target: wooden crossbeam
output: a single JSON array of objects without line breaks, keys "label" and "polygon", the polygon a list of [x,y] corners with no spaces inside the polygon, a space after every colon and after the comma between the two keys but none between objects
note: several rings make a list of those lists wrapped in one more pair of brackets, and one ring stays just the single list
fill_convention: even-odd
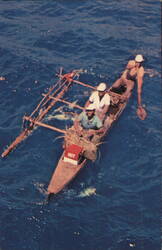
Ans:
[{"label": "wooden crossbeam", "polygon": [[78,84],[92,89],[96,90],[96,87],[94,87],[88,84],[86,84],[80,81],[76,80],[75,81],[72,77],[74,76],[74,73],[70,73],[72,74],[59,75],[61,74],[57,75],[62,79],[67,79],[67,80]]},{"label": "wooden crossbeam", "polygon": [[71,80],[74,82],[80,85],[90,88],[94,90],[96,90],[96,87],[92,86],[88,84],[86,84],[80,81],[76,80]]},{"label": "wooden crossbeam", "polygon": [[60,129],[58,128],[44,123],[36,121],[30,117],[26,116],[24,116],[24,119],[31,122],[32,123],[38,126],[41,126],[52,130],[55,131],[62,133],[64,133],[65,135],[66,131],[62,129]]},{"label": "wooden crossbeam", "polygon": [[[75,80],[71,80],[74,82],[80,85],[90,88],[94,90],[97,90],[97,86],[95,87],[88,84],[86,84],[82,82]],[[121,95],[117,93],[113,92],[111,92],[111,88],[113,87],[110,87],[106,92],[113,96],[116,96],[121,97]]]},{"label": "wooden crossbeam", "polygon": [[[92,86],[90,85],[77,80],[75,80],[69,77],[68,79],[68,77],[66,78],[66,75],[59,75],[61,79],[62,78],[63,79],[64,78],[68,80],[66,81],[70,81],[78,84],[89,88],[95,90],[97,90],[97,86]],[[122,97],[121,96],[121,95],[117,93],[113,92],[111,92],[112,85],[106,92],[110,94],[112,96]]]},{"label": "wooden crossbeam", "polygon": [[[84,108],[79,105],[75,104],[72,103],[59,98],[51,96],[48,96],[48,98],[61,102],[66,104],[69,105],[73,106],[79,109],[84,110]],[[44,96],[46,96],[46,94],[41,94]]]}]

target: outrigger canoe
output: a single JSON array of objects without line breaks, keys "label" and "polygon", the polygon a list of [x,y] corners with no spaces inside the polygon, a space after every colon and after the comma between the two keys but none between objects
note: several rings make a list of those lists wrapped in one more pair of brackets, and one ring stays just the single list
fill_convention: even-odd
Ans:
[{"label": "outrigger canoe", "polygon": [[[19,144],[24,140],[33,132],[34,128],[39,126],[43,127],[62,133],[66,136],[68,134],[67,130],[60,129],[58,128],[42,122],[44,118],[57,102],[59,102],[70,105],[73,103],[71,103],[63,99],[63,97],[67,91],[71,88],[73,84],[78,84],[89,88],[96,91],[96,87],[90,85],[77,80],[80,72],[76,70],[66,74],[62,74],[62,70],[61,68],[58,75],[59,79],[56,84],[52,86],[46,94],[42,94],[43,97],[32,113],[28,116],[23,116],[23,129],[19,136],[14,140],[6,150],[2,153],[1,157],[5,157]],[[47,194],[56,194],[62,190],[80,171],[85,165],[87,161],[87,159],[83,142],[85,138],[80,138],[76,136],[78,140],[74,142],[74,141],[69,140],[64,143],[64,149],[56,168],[52,176],[49,184],[47,190]],[[100,142],[93,146],[97,147],[102,143],[103,139],[115,122],[119,117],[125,108],[128,102],[128,99],[123,101],[121,97],[122,93],[115,93],[113,88],[109,88],[108,92],[111,98],[111,102],[107,116],[109,116],[109,125],[104,133],[100,134],[99,141]],[[84,111],[84,108],[77,104],[73,104],[74,107]],[[85,143],[91,143],[90,141]]]}]

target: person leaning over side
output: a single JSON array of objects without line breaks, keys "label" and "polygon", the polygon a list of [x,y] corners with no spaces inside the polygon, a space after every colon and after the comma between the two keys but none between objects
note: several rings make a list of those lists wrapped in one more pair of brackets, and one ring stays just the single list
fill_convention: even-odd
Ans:
[{"label": "person leaning over side", "polygon": [[126,68],[119,79],[115,81],[115,82],[112,86],[112,88],[120,88],[118,87],[123,86],[127,89],[126,90],[123,95],[123,100],[128,99],[134,87],[134,85],[137,81],[137,96],[138,94],[137,101],[138,105],[137,112],[138,117],[143,120],[146,118],[147,114],[145,110],[142,106],[142,99],[141,94],[142,96],[142,90],[144,74],[144,68],[142,64],[144,61],[144,60],[143,56],[139,54],[138,56],[137,54],[134,60],[130,60],[127,65]]},{"label": "person leaning over side", "polygon": [[100,83],[97,88],[97,90],[93,92],[90,96],[88,101],[86,102],[85,106],[86,108],[89,104],[93,104],[95,108],[96,112],[96,113],[101,120],[103,120],[105,116],[105,115],[108,111],[110,103],[110,97],[108,93],[107,92],[107,88],[106,83]]},{"label": "person leaning over side", "polygon": [[95,135],[99,135],[99,134],[104,132],[104,129],[102,121],[99,118],[95,113],[95,108],[94,104],[91,104],[86,107],[85,111],[84,111],[75,119],[74,123],[74,127],[77,132],[77,133],[79,136],[83,136],[87,138],[88,139],[92,139]]}]

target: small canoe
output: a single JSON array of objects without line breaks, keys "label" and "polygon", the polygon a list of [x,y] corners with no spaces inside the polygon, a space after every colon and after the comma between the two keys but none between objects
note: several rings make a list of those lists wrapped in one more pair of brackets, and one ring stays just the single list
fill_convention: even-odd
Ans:
[{"label": "small canoe", "polygon": [[[76,151],[75,147],[79,147],[81,145],[73,145],[72,143],[71,147],[72,146],[69,152],[69,157],[67,152],[65,149],[58,163],[50,181],[47,191],[48,194],[56,194],[60,192],[63,188],[71,182],[85,165],[87,161],[87,160],[84,156],[81,151],[77,154]],[[125,108],[129,100],[121,101],[121,95],[110,91],[111,101],[112,99],[111,104],[109,108],[108,116],[109,116],[110,123],[107,129],[104,134],[102,134],[99,140],[101,142],[103,138],[108,132],[117,119]]]}]

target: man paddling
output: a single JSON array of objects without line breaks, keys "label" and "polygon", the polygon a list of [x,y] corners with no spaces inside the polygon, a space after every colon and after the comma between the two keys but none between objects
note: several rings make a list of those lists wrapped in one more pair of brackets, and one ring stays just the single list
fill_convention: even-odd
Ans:
[{"label": "man paddling", "polygon": [[100,83],[97,88],[97,90],[93,92],[90,96],[88,101],[86,102],[85,107],[90,106],[88,105],[93,104],[97,115],[102,121],[104,118],[106,113],[107,113],[110,103],[110,97],[108,93],[107,92],[107,88],[106,83]]},{"label": "man paddling", "polygon": [[79,136],[84,136],[88,138],[92,138],[92,137],[101,133],[104,132],[105,129],[104,129],[102,121],[99,118],[95,113],[95,105],[93,104],[91,104],[86,107],[85,111],[82,112],[77,118],[74,122],[74,127],[77,132]]},{"label": "man paddling", "polygon": [[134,87],[134,85],[137,81],[137,94],[138,96],[137,101],[138,103],[137,114],[140,119],[143,120],[146,118],[147,114],[145,110],[142,106],[142,96],[141,98],[142,93],[142,89],[144,74],[144,68],[142,64],[144,61],[144,60],[143,56],[139,54],[138,56],[137,54],[134,60],[130,60],[127,65],[126,68],[119,79],[115,81],[115,82],[112,86],[113,89],[117,89],[121,87],[122,86],[124,86],[126,90],[122,96],[123,96],[123,100],[128,99]]}]

